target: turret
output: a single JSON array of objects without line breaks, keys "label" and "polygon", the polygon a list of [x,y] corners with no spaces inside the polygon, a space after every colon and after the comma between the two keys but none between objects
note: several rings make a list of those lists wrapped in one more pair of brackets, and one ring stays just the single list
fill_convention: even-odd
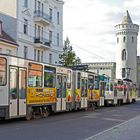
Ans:
[{"label": "turret", "polygon": [[121,23],[115,26],[116,31],[117,43],[117,47],[116,64],[116,78],[122,79],[127,78],[133,80],[135,83],[137,80],[136,76],[137,74],[137,60],[136,62],[137,54],[137,38],[139,30],[139,25],[133,23],[130,16],[128,11],[126,11],[126,17],[125,15]]}]

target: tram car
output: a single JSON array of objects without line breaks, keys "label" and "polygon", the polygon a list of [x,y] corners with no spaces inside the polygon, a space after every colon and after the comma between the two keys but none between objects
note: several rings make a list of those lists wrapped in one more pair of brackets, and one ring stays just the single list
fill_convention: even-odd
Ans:
[{"label": "tram car", "polygon": [[87,109],[88,104],[87,102],[88,82],[88,73],[83,71],[74,70],[73,73],[73,80],[74,78],[73,84],[73,88],[74,100],[75,106],[73,107],[77,110],[78,109]]},{"label": "tram car", "polygon": [[74,78],[73,85],[73,91],[75,99],[75,109],[83,109],[87,110],[88,109],[95,109],[95,107],[105,106],[104,105],[104,99],[105,83],[104,81],[100,79],[100,76],[92,72],[86,71],[82,71],[76,70],[74,71],[73,72],[73,80]]},{"label": "tram car", "polygon": [[131,80],[127,79],[116,79],[114,80],[110,80],[110,81],[106,83],[105,94],[105,104],[108,105],[110,104],[115,105],[120,105],[126,103],[131,103],[136,101],[136,84],[134,84]]},{"label": "tram car", "polygon": [[115,104],[128,103],[134,102],[136,99],[136,84],[129,80],[120,80],[122,79],[111,81],[107,80],[105,76],[96,74],[92,72],[79,70],[74,70],[70,68],[38,62],[31,60],[21,58],[4,54],[0,54],[0,119],[8,119],[22,117],[26,117],[27,121],[38,116],[42,117],[46,117],[52,112],[58,112],[76,110],[81,109],[85,109],[85,110],[97,107],[104,106],[104,102]]},{"label": "tram car", "polygon": [[72,98],[73,98],[72,91],[72,70],[68,68],[60,67],[57,66],[56,69],[56,92],[57,96],[56,103],[56,107],[55,111],[57,112],[60,111],[68,111],[73,109]]},{"label": "tram car", "polygon": [[114,82],[116,81],[111,80],[107,82],[105,88],[105,105],[112,104],[113,105],[117,105],[117,91],[116,86],[117,88],[117,83]]},{"label": "tram car", "polygon": [[7,119],[11,118],[24,117],[28,120],[32,119],[33,117],[37,115],[41,115],[43,117],[47,117],[50,112],[54,112],[71,110],[72,108],[72,70],[67,68],[55,66],[47,64],[37,62],[12,56],[4,55],[1,54],[0,57],[0,118]]},{"label": "tram car", "polygon": [[136,87],[136,83],[134,83],[129,79],[125,79],[123,80],[126,86],[127,98],[127,103],[131,103],[136,101],[137,93]]}]

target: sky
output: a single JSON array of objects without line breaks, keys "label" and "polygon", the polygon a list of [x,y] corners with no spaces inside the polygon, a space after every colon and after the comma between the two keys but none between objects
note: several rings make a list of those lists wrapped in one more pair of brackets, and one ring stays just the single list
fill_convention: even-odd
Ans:
[{"label": "sky", "polygon": [[[126,10],[128,10],[131,17],[133,23],[140,25],[140,1],[138,0],[64,0],[63,21],[63,33],[64,33],[63,37],[64,41],[68,35],[69,39],[74,51],[75,51],[76,55],[81,59],[83,63],[88,62],[115,62],[116,60],[116,44],[115,25],[119,24],[121,23],[123,18],[126,14]],[[140,36],[139,34],[138,41],[138,54],[136,55],[140,55]]]}]

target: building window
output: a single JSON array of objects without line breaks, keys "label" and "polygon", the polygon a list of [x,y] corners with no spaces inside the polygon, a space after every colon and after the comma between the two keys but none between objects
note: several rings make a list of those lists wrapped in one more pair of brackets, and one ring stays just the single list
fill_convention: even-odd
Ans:
[{"label": "building window", "polygon": [[57,14],[57,24],[60,24],[60,15],[58,11]]},{"label": "building window", "polygon": [[37,25],[35,23],[35,39],[37,36]]},{"label": "building window", "polygon": [[119,36],[117,39],[117,43],[119,43]]},{"label": "building window", "polygon": [[35,12],[37,9],[37,0],[35,0]]},{"label": "building window", "polygon": [[52,31],[49,31],[49,42],[52,42]]},{"label": "building window", "polygon": [[126,60],[126,50],[124,48],[122,51],[122,60]]},{"label": "building window", "polygon": [[132,35],[132,43],[134,43],[134,37]]},{"label": "building window", "polygon": [[41,62],[43,62],[43,50],[41,53]]},{"label": "building window", "polygon": [[25,35],[26,33],[27,35],[28,29],[28,20],[24,19],[23,31]]},{"label": "building window", "polygon": [[52,64],[52,54],[49,54],[49,63]]},{"label": "building window", "polygon": [[34,60],[36,60],[36,49],[34,49]]},{"label": "building window", "polygon": [[126,42],[126,38],[124,36],[123,38],[123,42],[125,43]]},{"label": "building window", "polygon": [[59,33],[57,33],[57,46],[59,46]]},{"label": "building window", "polygon": [[27,58],[28,49],[27,46],[24,46],[24,58]]},{"label": "building window", "polygon": [[42,26],[41,28],[41,37],[43,40],[43,34],[44,30],[43,32],[44,28]]},{"label": "building window", "polygon": [[50,7],[49,9],[50,21],[52,21],[52,9]]},{"label": "building window", "polygon": [[28,8],[28,0],[24,0],[24,7],[27,8]]},{"label": "building window", "polygon": [[40,11],[40,5],[41,5],[40,1],[38,1],[38,11]]},{"label": "building window", "polygon": [[38,50],[38,55],[37,53],[38,57],[37,55],[37,61],[40,61],[40,50]]},{"label": "building window", "polygon": [[125,78],[126,74],[125,68],[122,68],[122,78]]},{"label": "building window", "polygon": [[39,39],[41,35],[41,28],[42,27],[38,26],[38,35]]},{"label": "building window", "polygon": [[42,2],[42,14],[44,11],[44,4]]}]

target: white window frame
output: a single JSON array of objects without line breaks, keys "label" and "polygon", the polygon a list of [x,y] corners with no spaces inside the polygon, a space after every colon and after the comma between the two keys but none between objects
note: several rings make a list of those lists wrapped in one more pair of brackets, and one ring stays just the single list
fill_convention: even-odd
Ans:
[{"label": "white window frame", "polygon": [[24,46],[24,58],[27,58],[28,54],[28,47],[26,46]]},{"label": "white window frame", "polygon": [[60,36],[58,32],[57,35],[57,46],[61,45],[60,44],[59,40]]},{"label": "white window frame", "polygon": [[60,12],[57,12],[57,23],[59,26],[60,22]]},{"label": "white window frame", "polygon": [[24,7],[27,8],[28,8],[28,0],[24,0]]},{"label": "white window frame", "polygon": [[23,30],[24,34],[28,34],[28,20],[26,19],[24,19]]},{"label": "white window frame", "polygon": [[49,63],[52,64],[52,54],[50,52],[49,57]]}]

